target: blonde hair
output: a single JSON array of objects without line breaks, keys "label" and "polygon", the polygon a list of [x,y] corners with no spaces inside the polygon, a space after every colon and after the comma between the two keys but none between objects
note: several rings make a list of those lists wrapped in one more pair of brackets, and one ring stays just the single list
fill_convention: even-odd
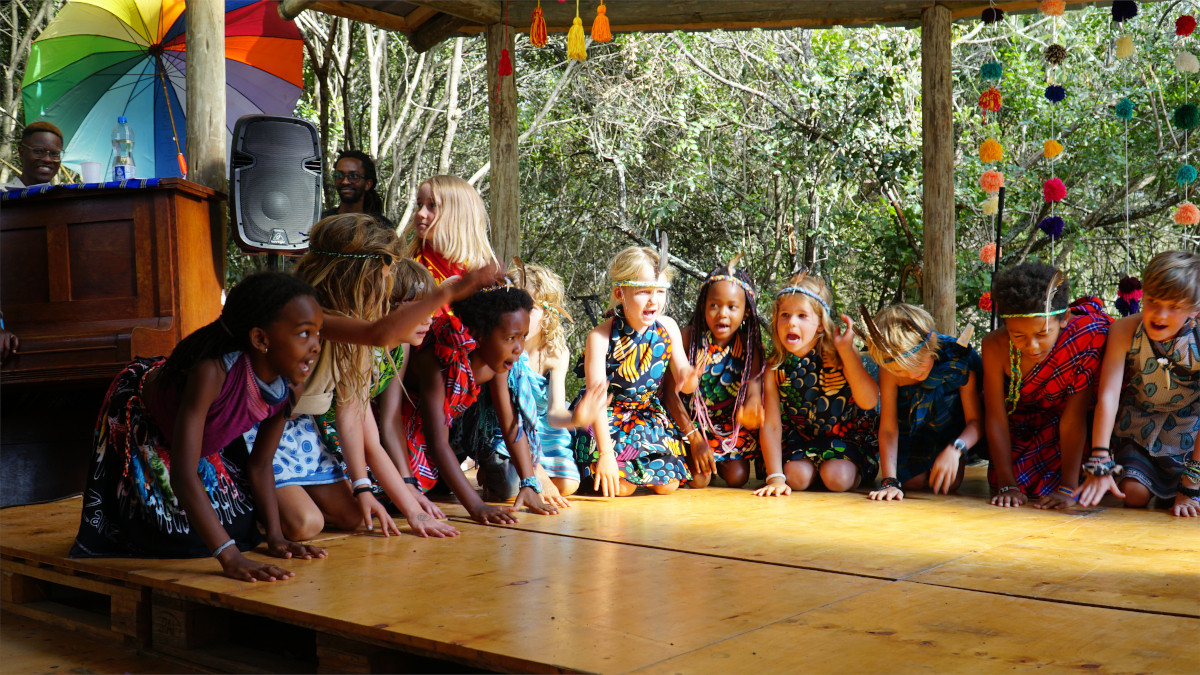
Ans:
[{"label": "blonde hair", "polygon": [[429,186],[437,207],[436,217],[429,227],[427,240],[423,240],[415,233],[414,218],[406,227],[402,237],[405,241],[405,257],[416,258],[423,246],[428,245],[451,262],[464,266],[469,270],[478,269],[496,258],[489,240],[489,219],[486,207],[478,192],[466,181],[460,177],[447,175],[437,175],[423,181],[419,187]]},{"label": "blonde hair", "polygon": [[[659,262],[659,254],[649,247],[629,247],[619,252],[610,262],[608,268],[608,274],[614,286],[610,299],[610,308],[614,308],[618,305],[617,288],[624,282],[639,281],[645,267],[649,266],[652,270],[657,269]],[[665,286],[673,280],[674,271],[669,265],[665,265],[659,274],[659,279],[665,279]],[[661,311],[666,309],[665,304]]]},{"label": "blonde hair", "polygon": [[425,266],[410,258],[401,258],[393,267],[393,277],[394,281],[391,296],[392,302],[410,302],[420,300],[431,294],[437,287],[437,282]]},{"label": "blonde hair", "polygon": [[[772,352],[768,360],[768,367],[777,368],[789,353],[779,340],[777,323],[781,300],[785,297],[798,298],[807,303],[811,311],[817,315],[823,332],[818,339],[817,346],[820,350],[825,365],[842,366],[832,339],[835,329],[832,318],[818,301],[804,293],[789,293],[776,296],[772,306],[771,330]],[[833,297],[824,281],[821,278],[802,272],[791,277],[785,287],[803,288],[816,294],[829,306],[833,306]]]},{"label": "blonde hair", "polygon": [[[318,222],[309,234],[309,250],[297,264],[296,275],[314,287],[322,308],[331,313],[375,322],[386,313],[393,286],[393,276],[388,269],[398,257],[399,240],[394,230],[381,224],[374,216],[358,213],[333,215]],[[337,377],[336,386],[338,398],[345,401],[354,396],[364,403],[375,381],[371,366],[373,352],[371,347],[330,342],[323,346],[331,351]]]},{"label": "blonde hair", "polygon": [[904,303],[897,303],[882,309],[873,319],[878,332],[868,331],[866,341],[869,353],[876,363],[891,370],[898,369],[912,372],[920,369],[926,356],[935,354],[939,343],[939,337],[935,330],[933,317],[922,308]]},{"label": "blonde hair", "polygon": [[565,331],[560,311],[565,313],[565,291],[561,277],[544,266],[533,264],[526,264],[517,268],[510,274],[521,288],[528,292],[535,304],[541,304],[544,311],[541,321],[542,341],[549,355],[567,354]]},{"label": "blonde hair", "polygon": [[1194,309],[1200,306],[1200,255],[1183,251],[1167,251],[1158,254],[1148,263],[1143,272],[1143,293],[1159,300],[1176,301],[1188,304]]}]

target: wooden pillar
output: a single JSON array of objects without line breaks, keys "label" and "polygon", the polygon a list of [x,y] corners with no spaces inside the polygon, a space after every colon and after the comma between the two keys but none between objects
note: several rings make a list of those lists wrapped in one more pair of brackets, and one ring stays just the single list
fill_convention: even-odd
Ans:
[{"label": "wooden pillar", "polygon": [[[188,166],[188,179],[224,194],[227,190],[225,30],[225,2],[190,2],[186,12],[186,138],[185,155]],[[220,286],[224,286],[226,241],[225,204],[213,199],[210,210],[212,255]]]},{"label": "wooden pillar", "polygon": [[500,78],[498,72],[502,49],[508,48],[511,60],[515,63],[515,31],[501,23],[487,25],[486,34],[486,63],[488,82],[490,137],[490,169],[491,241],[498,258],[507,265],[512,256],[520,254],[519,173],[517,99],[515,81],[516,73]]},{"label": "wooden pillar", "polygon": [[953,333],[956,328],[956,312],[954,178],[954,146],[951,56],[951,12],[945,5],[935,4],[922,11],[922,102],[923,174],[923,273],[922,282],[924,307],[932,314],[938,331]]}]

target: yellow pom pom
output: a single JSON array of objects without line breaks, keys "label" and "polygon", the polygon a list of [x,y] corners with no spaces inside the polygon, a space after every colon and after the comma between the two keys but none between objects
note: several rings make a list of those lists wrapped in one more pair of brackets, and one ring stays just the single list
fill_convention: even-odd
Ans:
[{"label": "yellow pom pom", "polygon": [[1052,139],[1047,139],[1044,144],[1044,157],[1048,159],[1052,159],[1058,156],[1063,150],[1063,145]]},{"label": "yellow pom pom", "polygon": [[593,23],[591,34],[591,38],[596,42],[609,42],[612,38],[610,28],[609,20],[606,14],[606,9],[603,0],[597,9],[597,15]]},{"label": "yellow pom pom", "polygon": [[993,138],[989,138],[981,144],[979,149],[981,161],[986,164],[1000,161],[1003,157],[1003,147]]},{"label": "yellow pom pom", "polygon": [[587,56],[582,21],[578,15],[573,19],[573,24],[568,34],[568,58],[580,61],[586,60]]},{"label": "yellow pom pom", "polygon": [[1131,36],[1125,35],[1117,40],[1115,50],[1115,54],[1117,58],[1125,59],[1133,56],[1135,52],[1135,46]]},{"label": "yellow pom pom", "polygon": [[998,212],[999,202],[998,195],[993,195],[982,202],[982,211],[985,216],[990,216],[994,215]]}]

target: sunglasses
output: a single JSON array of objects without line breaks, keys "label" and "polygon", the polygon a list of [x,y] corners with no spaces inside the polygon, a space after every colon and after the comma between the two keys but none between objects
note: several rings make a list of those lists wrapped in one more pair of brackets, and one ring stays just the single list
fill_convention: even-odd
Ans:
[{"label": "sunglasses", "polygon": [[58,150],[50,150],[46,148],[38,146],[31,146],[22,144],[22,147],[26,148],[34,159],[41,159],[45,157],[48,157],[53,160],[61,160],[62,152]]}]

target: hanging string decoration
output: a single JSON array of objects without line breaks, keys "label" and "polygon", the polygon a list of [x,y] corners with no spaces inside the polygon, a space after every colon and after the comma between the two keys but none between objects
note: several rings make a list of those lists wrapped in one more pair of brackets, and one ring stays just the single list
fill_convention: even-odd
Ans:
[{"label": "hanging string decoration", "polygon": [[1124,97],[1116,103],[1114,110],[1115,116],[1127,121],[1132,119],[1134,111],[1134,106],[1132,101],[1128,97]]},{"label": "hanging string decoration", "polygon": [[1061,238],[1065,228],[1065,222],[1061,217],[1055,216],[1048,216],[1038,223],[1038,228],[1053,240],[1057,240]]},{"label": "hanging string decoration", "polygon": [[984,215],[989,217],[997,214],[999,209],[999,198],[997,194],[992,194],[982,202],[981,207],[983,214]]},{"label": "hanging string decoration", "polygon": [[987,138],[981,145],[979,149],[981,161],[986,164],[996,163],[1003,159],[1003,148],[1000,143],[993,138]]},{"label": "hanging string decoration", "polygon": [[601,0],[600,4],[597,9],[597,15],[593,23],[591,31],[591,37],[594,42],[608,42],[612,40],[609,20],[606,14],[606,7],[603,0]]},{"label": "hanging string decoration", "polygon": [[999,81],[1003,75],[1003,68],[1002,64],[996,61],[990,61],[982,65],[980,69],[980,78],[986,81]]},{"label": "hanging string decoration", "polygon": [[1043,193],[1045,201],[1055,203],[1062,201],[1066,195],[1066,189],[1064,183],[1057,177],[1053,177],[1045,181],[1043,188]]},{"label": "hanging string decoration", "polygon": [[1058,103],[1064,100],[1066,95],[1066,91],[1064,87],[1056,84],[1053,84],[1046,87],[1044,94],[1045,98],[1052,103]]},{"label": "hanging string decoration", "polygon": [[1059,156],[1063,150],[1063,146],[1055,140],[1049,139],[1044,142],[1043,156],[1048,159],[1053,159]]},{"label": "hanging string decoration", "polygon": [[[498,67],[498,74],[500,78],[512,75],[513,71],[513,67],[510,53],[507,47],[503,47],[501,51]],[[505,43],[507,44],[508,31],[507,16],[508,4],[507,0],[504,5],[504,15]],[[499,96],[499,86],[497,86],[497,99]]]},{"label": "hanging string decoration", "polygon": [[532,15],[530,34],[530,44],[535,47],[542,47],[546,45],[548,41],[547,26],[544,18],[544,14],[540,4],[540,0]]},{"label": "hanging string decoration", "polygon": [[1115,56],[1119,59],[1126,59],[1132,57],[1135,52],[1135,46],[1131,36],[1125,35],[1117,39],[1115,46]]},{"label": "hanging string decoration", "polygon": [[979,252],[979,257],[981,261],[990,266],[995,264],[997,253],[997,245],[993,242],[989,242],[982,247]]},{"label": "hanging string decoration", "polygon": [[1140,301],[1143,294],[1141,281],[1138,278],[1130,276],[1125,276],[1119,281],[1118,288],[1118,298],[1115,305],[1121,316],[1129,316],[1140,311]]},{"label": "hanging string decoration", "polygon": [[1198,173],[1196,168],[1190,164],[1185,164],[1177,170],[1176,181],[1180,186],[1185,186],[1195,181],[1197,178]]},{"label": "hanging string decoration", "polygon": [[1190,15],[1182,15],[1176,20],[1175,27],[1176,35],[1182,37],[1190,36],[1195,31],[1197,24],[1196,19]]},{"label": "hanging string decoration", "polygon": [[1002,97],[1000,91],[995,87],[990,87],[981,94],[978,104],[985,114],[988,112],[996,112],[1000,109],[1002,102]]},{"label": "hanging string decoration", "polygon": [[1052,65],[1057,66],[1064,63],[1068,55],[1066,48],[1063,45],[1055,43],[1048,46],[1044,53],[1045,59]]},{"label": "hanging string decoration", "polygon": [[1194,74],[1200,71],[1200,61],[1193,53],[1186,51],[1181,51],[1176,57],[1174,64],[1176,69],[1180,72],[1186,74]]},{"label": "hanging string decoration", "polygon": [[1177,128],[1185,131],[1195,129],[1200,122],[1200,111],[1195,104],[1188,103],[1177,107],[1173,116],[1173,123]]},{"label": "hanging string decoration", "polygon": [[980,179],[980,187],[986,192],[990,194],[996,193],[1000,188],[1004,187],[1004,174],[998,171],[989,169],[983,173]]},{"label": "hanging string decoration", "polygon": [[572,26],[569,30],[568,35],[568,58],[578,61],[583,61],[587,59],[586,46],[581,18],[579,14],[579,0],[576,0],[576,15],[573,20]]}]

